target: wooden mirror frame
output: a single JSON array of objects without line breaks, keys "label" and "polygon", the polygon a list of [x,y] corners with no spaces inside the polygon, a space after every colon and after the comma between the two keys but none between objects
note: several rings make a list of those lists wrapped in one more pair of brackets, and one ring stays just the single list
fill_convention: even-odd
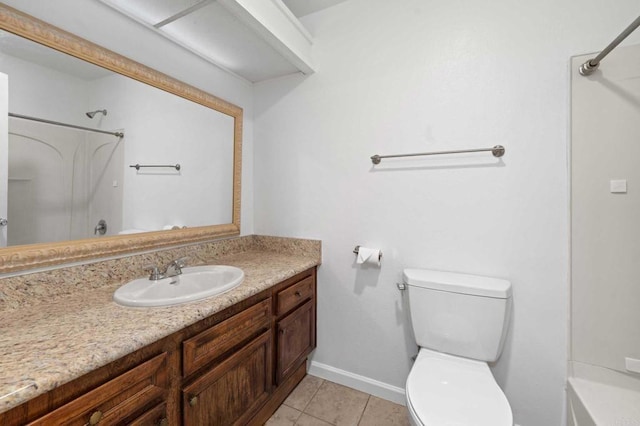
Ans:
[{"label": "wooden mirror frame", "polygon": [[232,223],[165,231],[154,231],[146,233],[96,238],[49,243],[42,243],[0,248],[0,274],[60,264],[114,256],[175,245],[179,245],[239,235],[240,226],[241,167],[243,110],[239,107],[171,77],[17,10],[0,3],[0,28],[6,31],[157,88],[234,117],[233,192]]}]

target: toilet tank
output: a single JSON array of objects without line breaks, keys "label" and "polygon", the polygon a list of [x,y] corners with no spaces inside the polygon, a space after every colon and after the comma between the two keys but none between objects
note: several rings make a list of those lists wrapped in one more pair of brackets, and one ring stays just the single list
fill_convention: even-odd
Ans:
[{"label": "toilet tank", "polygon": [[404,282],[407,286],[411,320],[417,344],[422,347],[454,355],[489,362],[496,361],[501,354],[508,327],[512,301],[511,284],[507,280],[449,272],[421,269],[405,269],[403,274]]}]

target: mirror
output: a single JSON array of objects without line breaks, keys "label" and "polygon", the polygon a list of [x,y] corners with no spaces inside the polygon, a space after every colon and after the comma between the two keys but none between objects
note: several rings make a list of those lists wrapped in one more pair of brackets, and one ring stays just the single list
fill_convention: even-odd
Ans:
[{"label": "mirror", "polygon": [[8,211],[0,211],[0,217],[8,217],[9,225],[1,229],[4,248],[0,248],[0,273],[170,245],[200,241],[239,234],[242,110],[234,105],[8,7],[0,5],[0,72],[8,75],[8,99],[0,99],[9,113],[9,133],[4,150],[0,143],[0,166],[9,172],[0,173],[0,204]]}]

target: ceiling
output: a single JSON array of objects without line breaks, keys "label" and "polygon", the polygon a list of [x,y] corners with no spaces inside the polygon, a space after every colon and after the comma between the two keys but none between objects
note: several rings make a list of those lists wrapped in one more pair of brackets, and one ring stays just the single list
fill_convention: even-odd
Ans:
[{"label": "ceiling", "polygon": [[[99,0],[224,70],[249,82],[257,82],[298,72],[313,73],[310,55],[312,37],[304,27],[281,0]],[[314,0],[316,9],[329,1]]]},{"label": "ceiling", "polygon": [[[272,78],[299,72],[312,73],[311,51],[312,37],[297,18],[334,6],[348,0],[99,0],[226,71],[249,82],[257,82]],[[37,44],[0,31],[0,52],[62,71],[87,80],[103,77],[106,73],[102,69],[65,55],[53,55],[51,51]]]},{"label": "ceiling", "polygon": [[348,0],[282,0],[285,4],[293,13],[296,17],[300,17],[322,10],[343,2]]},{"label": "ceiling", "polygon": [[298,72],[308,74],[313,72],[311,53],[312,37],[298,18],[336,5],[348,0],[99,0],[228,72],[250,82],[257,82]]}]

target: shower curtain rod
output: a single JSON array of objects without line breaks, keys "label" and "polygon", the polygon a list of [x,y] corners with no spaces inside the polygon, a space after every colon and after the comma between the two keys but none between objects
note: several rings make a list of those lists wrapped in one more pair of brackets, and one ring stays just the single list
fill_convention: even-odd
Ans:
[{"label": "shower curtain rod", "polygon": [[28,116],[9,112],[8,115],[10,117],[29,120],[34,121],[71,128],[99,133],[112,135],[118,137],[124,137],[124,132],[113,132],[96,129],[64,123],[45,119]]},{"label": "shower curtain rod", "polygon": [[594,58],[587,61],[579,67],[579,73],[584,76],[591,75],[599,66],[601,60],[605,57],[627,37],[636,29],[640,26],[640,15],[619,35]]}]

